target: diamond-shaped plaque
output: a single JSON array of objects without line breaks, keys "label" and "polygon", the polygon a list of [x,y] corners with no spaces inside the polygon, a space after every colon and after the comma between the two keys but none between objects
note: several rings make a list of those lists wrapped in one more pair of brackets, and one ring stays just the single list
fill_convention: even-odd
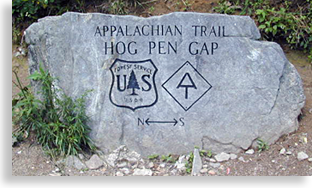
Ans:
[{"label": "diamond-shaped plaque", "polygon": [[210,83],[187,61],[166,80],[162,85],[162,86],[177,103],[186,111],[188,110],[208,92],[212,87]]}]

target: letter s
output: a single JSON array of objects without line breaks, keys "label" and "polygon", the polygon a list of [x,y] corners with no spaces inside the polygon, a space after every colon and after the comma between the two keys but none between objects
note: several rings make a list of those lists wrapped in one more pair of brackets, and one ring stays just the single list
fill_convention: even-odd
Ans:
[{"label": "letter s", "polygon": [[181,123],[181,126],[184,126],[185,124],[183,120],[185,119],[182,117],[180,118],[179,119]]},{"label": "letter s", "polygon": [[147,91],[151,90],[151,85],[148,81],[147,79],[146,81],[146,77],[149,78],[150,78],[150,75],[144,75],[141,77],[143,82],[149,87],[146,89],[143,87],[142,86],[142,91]]}]

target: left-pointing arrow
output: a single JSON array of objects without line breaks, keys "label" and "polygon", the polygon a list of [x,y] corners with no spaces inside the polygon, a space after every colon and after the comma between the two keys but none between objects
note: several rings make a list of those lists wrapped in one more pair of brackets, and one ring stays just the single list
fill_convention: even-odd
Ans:
[{"label": "left-pointing arrow", "polygon": [[178,122],[174,117],[173,121],[152,121],[148,119],[150,118],[147,118],[145,122],[146,122],[147,125],[149,125],[153,123],[163,124],[167,124],[172,123],[174,127]]}]

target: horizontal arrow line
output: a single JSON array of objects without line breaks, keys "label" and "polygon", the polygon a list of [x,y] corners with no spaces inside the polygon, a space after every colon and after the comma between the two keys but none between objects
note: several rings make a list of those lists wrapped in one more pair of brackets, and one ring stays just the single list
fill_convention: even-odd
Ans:
[{"label": "horizontal arrow line", "polygon": [[149,121],[149,118],[147,118],[145,122],[146,122],[147,126],[148,125],[151,123],[165,123],[163,124],[168,123],[173,123],[174,125],[172,126],[175,126],[176,125],[178,121],[175,119],[172,121]]}]

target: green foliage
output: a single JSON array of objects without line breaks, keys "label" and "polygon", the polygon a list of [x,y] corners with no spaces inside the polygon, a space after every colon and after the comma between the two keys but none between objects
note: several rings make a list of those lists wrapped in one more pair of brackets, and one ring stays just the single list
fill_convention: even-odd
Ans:
[{"label": "green foliage", "polygon": [[[192,166],[194,158],[194,153],[192,152],[190,152],[189,157],[185,165],[186,169],[186,173],[189,173],[187,174],[191,173],[192,169]],[[199,153],[201,157],[207,157],[211,158],[212,156],[212,152],[208,150],[200,150]],[[193,148],[200,149],[198,148],[200,147],[196,146]]]},{"label": "green foliage", "polygon": [[159,155],[157,154],[151,154],[153,155],[149,155],[148,158],[150,160],[155,160],[159,158]]},{"label": "green foliage", "polygon": [[215,11],[222,14],[233,14],[235,11],[235,9],[234,9],[229,1],[222,0],[218,2],[218,6],[214,7],[214,11]]},{"label": "green foliage", "polygon": [[269,149],[269,148],[268,144],[261,139],[259,138],[257,141],[257,145],[258,143],[257,147],[259,152],[261,152]]},{"label": "green foliage", "polygon": [[241,7],[240,15],[248,15],[252,17],[256,22],[262,34],[262,36],[268,40],[272,40],[283,39],[293,48],[302,49],[306,51],[310,51],[310,57],[312,54],[311,50],[312,46],[312,0],[302,0],[303,6],[296,5],[292,5],[292,2],[288,1],[278,5],[270,3],[270,1],[266,0],[241,0],[227,1],[221,0],[215,10],[220,13],[231,14],[235,12],[231,8],[234,4]]},{"label": "green foliage", "polygon": [[177,161],[177,158],[170,154],[168,155],[162,155],[161,158],[162,161],[165,162],[173,163]]},{"label": "green foliage", "polygon": [[190,151],[189,158],[186,163],[185,165],[186,169],[186,173],[191,173],[192,169],[192,166],[194,158],[194,154],[195,153],[191,152]]},{"label": "green foliage", "polygon": [[141,2],[141,0],[112,0],[110,3],[109,8],[109,12],[110,14],[123,15],[127,14],[131,11],[128,10],[132,7],[138,8],[136,7],[140,6],[142,7],[144,3]]},{"label": "green foliage", "polygon": [[289,10],[287,2],[285,6],[278,9],[274,7],[270,7],[269,5],[265,6],[261,9],[256,10],[256,17],[258,21],[259,25],[259,29],[260,29],[267,39],[274,38],[278,35],[279,36],[283,36],[291,47],[296,48],[306,49],[311,48],[312,38],[312,21],[311,23],[312,16],[309,17],[299,12],[289,12]]},{"label": "green foliage", "polygon": [[99,0],[92,1],[80,0],[12,0],[12,10],[13,22],[17,25],[23,22],[33,22],[42,17],[50,15],[59,15],[64,13],[68,11],[82,12],[86,12],[89,7],[92,11],[108,13],[115,14],[125,14],[129,13],[129,8],[137,8],[138,6],[143,7],[143,5],[155,2],[157,0],[146,1],[148,2],[142,2],[142,0],[107,0],[103,1]]},{"label": "green foliage", "polygon": [[311,66],[312,64],[312,49],[311,47],[309,52],[308,59],[309,59]]},{"label": "green foliage", "polygon": [[36,99],[34,95],[30,92],[30,87],[24,87],[21,85],[16,73],[17,81],[16,85],[22,91],[17,95],[20,96],[12,101],[12,119],[14,124],[18,125],[18,129],[13,132],[13,136],[21,139],[22,137],[27,138],[30,133],[34,133],[38,142],[52,155],[76,155],[86,149],[93,151],[95,147],[88,135],[91,130],[86,124],[88,118],[85,112],[85,98],[87,93],[78,99],[74,100],[64,94],[62,97],[58,97],[57,92],[61,92],[55,89],[53,83],[55,79],[46,71],[40,65],[40,71],[29,76],[30,79],[37,81],[41,84],[41,89],[40,94],[43,98],[40,100]]},{"label": "green foliage", "polygon": [[110,9],[110,13],[120,15],[128,14],[127,13],[126,9],[127,5],[123,0],[114,0],[111,4]]},{"label": "green foliage", "polygon": [[208,150],[200,150],[199,152],[201,157],[207,157],[211,158],[212,156],[212,152]]},{"label": "green foliage", "polygon": [[13,0],[12,3],[12,10],[13,22],[17,25],[21,23],[22,22],[33,22],[37,20],[39,18],[50,15],[59,15],[68,11],[72,11],[85,12],[85,8],[86,2],[85,0]]},{"label": "green foliage", "polygon": [[37,124],[36,123],[37,117],[40,118],[40,112],[38,112],[39,106],[40,101],[36,99],[35,98],[30,91],[29,87],[23,87],[18,77],[16,72],[14,70],[13,74],[14,73],[17,79],[17,83],[13,83],[21,90],[18,94],[18,98],[12,100],[12,114],[13,118],[12,119],[15,125],[20,125],[17,132],[12,133],[14,134],[12,135],[22,141],[23,137],[27,138],[29,134],[28,133],[33,130],[36,129]]},{"label": "green foliage", "polygon": [[39,10],[47,8],[48,4],[54,2],[54,0],[13,0],[12,3],[12,15],[16,15],[18,21],[22,21],[26,18],[35,19],[39,18],[36,16]]}]

